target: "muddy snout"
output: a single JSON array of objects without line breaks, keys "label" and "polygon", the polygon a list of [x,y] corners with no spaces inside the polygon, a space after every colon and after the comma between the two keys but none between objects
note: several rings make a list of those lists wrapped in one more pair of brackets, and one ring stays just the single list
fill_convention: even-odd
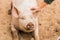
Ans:
[{"label": "muddy snout", "polygon": [[34,24],[30,22],[30,24],[29,22],[26,26],[26,30],[34,30]]}]

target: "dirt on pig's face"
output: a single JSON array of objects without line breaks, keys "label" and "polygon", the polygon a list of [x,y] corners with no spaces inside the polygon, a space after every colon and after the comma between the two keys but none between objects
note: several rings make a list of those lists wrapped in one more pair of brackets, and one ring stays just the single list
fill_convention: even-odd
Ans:
[{"label": "dirt on pig's face", "polygon": [[39,18],[37,17],[39,10],[38,11],[36,0],[26,0],[24,1],[20,4],[16,4],[18,3],[14,4],[14,5],[16,12],[17,15],[15,16],[18,17],[19,25],[18,29],[19,29],[25,32],[30,32],[34,31],[36,26],[35,27],[36,24],[36,20],[38,22],[38,20],[35,19]]}]

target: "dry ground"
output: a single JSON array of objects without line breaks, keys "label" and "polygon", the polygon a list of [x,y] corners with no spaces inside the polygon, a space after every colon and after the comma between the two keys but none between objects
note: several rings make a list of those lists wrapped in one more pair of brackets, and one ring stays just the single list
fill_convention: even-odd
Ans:
[{"label": "dry ground", "polygon": [[[39,32],[40,40],[56,40],[59,35],[60,37],[60,0],[55,0],[51,5],[47,5],[46,7],[41,10],[39,17]],[[10,4],[11,0],[0,0],[0,40],[12,40],[12,37],[11,32],[9,26],[10,28],[11,17],[12,16],[8,14],[9,12],[8,11],[10,8]],[[42,2],[44,0],[39,1]],[[26,35],[26,37],[27,37],[27,36]]]}]

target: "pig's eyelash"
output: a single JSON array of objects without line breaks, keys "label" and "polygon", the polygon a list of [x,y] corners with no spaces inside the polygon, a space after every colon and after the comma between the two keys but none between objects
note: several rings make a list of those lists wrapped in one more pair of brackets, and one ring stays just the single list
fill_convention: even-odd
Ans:
[{"label": "pig's eyelash", "polygon": [[35,8],[31,8],[32,11],[36,9]]},{"label": "pig's eyelash", "polygon": [[19,17],[19,19],[23,19],[24,21],[25,17]]}]

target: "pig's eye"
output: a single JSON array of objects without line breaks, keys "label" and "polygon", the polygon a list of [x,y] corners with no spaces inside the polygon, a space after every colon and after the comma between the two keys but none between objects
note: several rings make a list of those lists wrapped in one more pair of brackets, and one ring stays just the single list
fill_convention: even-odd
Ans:
[{"label": "pig's eye", "polygon": [[19,19],[23,19],[24,21],[25,17],[19,17]]},{"label": "pig's eye", "polygon": [[37,10],[35,8],[31,8],[32,11]]},{"label": "pig's eye", "polygon": [[31,10],[35,10],[35,8],[31,8]]},{"label": "pig's eye", "polygon": [[36,8],[31,8],[31,10],[33,13],[37,13],[41,11],[40,10]]}]

